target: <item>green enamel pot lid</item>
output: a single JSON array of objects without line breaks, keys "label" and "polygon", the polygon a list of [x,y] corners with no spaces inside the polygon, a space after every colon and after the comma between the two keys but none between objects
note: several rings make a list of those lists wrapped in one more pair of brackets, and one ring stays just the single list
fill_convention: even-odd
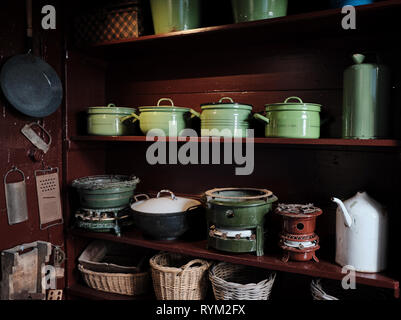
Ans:
[{"label": "green enamel pot lid", "polygon": [[89,107],[87,111],[88,114],[112,114],[129,115],[136,112],[136,108],[122,107],[116,107],[115,104],[108,104],[107,106],[103,106]]},{"label": "green enamel pot lid", "polygon": [[[209,109],[239,109],[252,111],[252,105],[244,104],[240,103],[236,103],[229,97],[222,97],[218,102],[214,102],[201,104],[201,108],[202,110]],[[230,102],[223,102],[224,100],[228,100]]]},{"label": "green enamel pot lid", "polygon": [[[289,97],[282,103],[267,104],[265,105],[266,109],[266,112],[273,111],[283,111],[287,110],[292,111],[311,111],[320,112],[321,110],[321,105],[319,104],[309,103],[305,103],[298,97]],[[291,100],[296,100],[299,102],[288,102]]]},{"label": "green enamel pot lid", "polygon": [[[138,108],[141,112],[145,112],[150,111],[155,112],[153,111],[164,112],[189,112],[190,108],[183,107],[179,107],[175,106],[173,100],[168,98],[163,98],[159,99],[156,106],[142,106]],[[170,102],[170,106],[160,105],[161,101],[166,101]]]}]

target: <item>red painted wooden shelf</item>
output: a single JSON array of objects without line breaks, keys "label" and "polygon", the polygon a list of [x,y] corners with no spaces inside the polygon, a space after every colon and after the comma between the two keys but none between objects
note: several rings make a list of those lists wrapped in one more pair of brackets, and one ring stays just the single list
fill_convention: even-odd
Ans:
[{"label": "red painted wooden shelf", "polygon": [[[211,249],[206,249],[206,240],[190,242],[184,241],[157,241],[144,238],[140,232],[136,230],[126,231],[123,236],[119,237],[109,233],[98,233],[83,231],[85,230],[71,229],[70,234],[74,236],[113,241],[156,250],[169,251],[202,258],[252,266],[262,268],[305,275],[309,276],[340,280],[344,277],[341,266],[322,260],[318,263],[314,262],[290,262],[284,263],[279,256],[270,256],[266,255],[258,257],[253,254],[227,254]],[[362,273],[356,272],[356,279],[357,283],[378,287],[393,289],[395,297],[399,298],[399,281],[386,276],[382,274],[374,274]]]},{"label": "red painted wooden shelf", "polygon": [[105,292],[93,289],[89,287],[80,284],[76,284],[66,289],[68,295],[72,297],[77,297],[86,299],[91,300],[130,300],[128,301],[135,300],[144,300],[150,298],[149,296],[140,296],[136,297]]},{"label": "red painted wooden shelf", "polygon": [[[113,50],[119,48],[123,49],[122,53],[128,48],[136,49],[144,47],[148,45],[159,45],[166,44],[166,39],[170,44],[176,40],[180,41],[184,39],[191,41],[205,40],[220,43],[227,43],[231,39],[235,39],[235,42],[269,41],[282,39],[284,34],[292,35],[298,37],[302,33],[315,36],[319,34],[323,35],[330,34],[342,35],[351,32],[342,28],[341,21],[344,16],[341,12],[341,8],[290,15],[284,17],[217,26],[212,26],[182,31],[171,32],[171,33],[147,35],[128,40],[117,40],[94,45],[88,49],[93,49],[98,52],[101,50]],[[399,20],[388,19],[389,11],[394,16],[401,12],[401,0],[388,0],[372,4],[355,7],[358,18],[358,26],[356,30],[351,30],[352,33],[357,33],[369,31],[376,31],[397,28],[394,24],[398,24]],[[376,18],[372,24],[372,17]],[[114,52],[108,51],[113,54]]]},{"label": "red painted wooden shelf", "polygon": [[[367,140],[347,139],[335,139],[331,138],[315,139],[300,139],[278,138],[254,138],[254,143],[259,144],[288,145],[302,145],[325,146],[344,146],[367,147],[401,147],[401,140],[385,139],[371,139]],[[143,142],[166,141],[172,140],[172,138],[166,137],[150,138],[150,139],[144,136],[76,136],[71,138],[71,141],[101,141],[108,142],[106,141],[125,142]],[[224,142],[224,138],[214,138],[204,137],[200,138],[178,137],[176,141],[181,142],[195,141],[198,142]],[[235,142],[246,142],[246,138],[237,138],[232,140]]]}]

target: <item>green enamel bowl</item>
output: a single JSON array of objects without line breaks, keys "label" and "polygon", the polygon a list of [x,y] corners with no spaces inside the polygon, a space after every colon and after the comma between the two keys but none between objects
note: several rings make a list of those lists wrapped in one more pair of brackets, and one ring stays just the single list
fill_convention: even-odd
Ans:
[{"label": "green enamel bowl", "polygon": [[207,103],[201,105],[201,114],[194,112],[196,114],[201,118],[201,136],[208,136],[231,137],[238,138],[247,137],[247,130],[250,127],[249,122],[252,117],[252,106],[244,104],[236,103],[229,97],[223,97],[216,103]]},{"label": "green enamel bowl", "polygon": [[113,103],[106,106],[89,107],[87,111],[87,131],[89,135],[116,136],[128,135],[134,133],[134,127],[130,121],[127,120],[136,112],[136,108],[116,107]]},{"label": "green enamel bowl", "polygon": [[[144,135],[161,136],[179,136],[182,130],[188,128],[188,121],[194,111],[189,108],[175,106],[172,100],[168,98],[160,98],[156,106],[143,106],[138,108],[140,113],[139,115],[132,115],[136,118],[134,121],[138,120],[140,125],[141,130]],[[170,102],[171,106],[160,106],[161,101],[166,101]]]},{"label": "green enamel bowl", "polygon": [[242,22],[251,21],[265,19],[274,18],[288,15],[287,13],[288,0],[231,0],[232,4],[234,19],[235,23]]},{"label": "green enamel bowl", "polygon": [[176,31],[192,29],[200,27],[200,0],[151,0],[150,2],[155,34],[167,33]]},{"label": "green enamel bowl", "polygon": [[[265,105],[266,109],[266,116],[258,114],[254,114],[254,117],[265,122],[266,122],[265,131],[265,136],[268,137],[293,138],[303,138],[318,139],[320,136],[320,118],[321,104],[305,103],[298,97],[289,97],[283,103],[269,104]],[[298,102],[290,102],[290,100],[295,100]]]},{"label": "green enamel bowl", "polygon": [[139,179],[134,176],[118,175],[98,175],[96,176],[90,176],[77,179],[72,182],[72,187],[76,188],[79,194],[81,208],[90,209],[119,208],[128,206],[132,197],[137,184],[139,183]]}]

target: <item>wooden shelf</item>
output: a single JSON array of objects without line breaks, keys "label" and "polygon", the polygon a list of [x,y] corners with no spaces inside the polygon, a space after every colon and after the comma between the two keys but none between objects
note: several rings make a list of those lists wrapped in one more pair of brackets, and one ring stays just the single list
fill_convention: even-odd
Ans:
[{"label": "wooden shelf", "polygon": [[[217,26],[212,26],[182,31],[154,35],[146,35],[134,39],[124,40],[119,40],[97,44],[85,49],[96,51],[120,48],[124,49],[131,48],[138,49],[150,45],[161,45],[165,44],[167,39],[170,44],[176,40],[180,41],[184,39],[191,41],[207,40],[210,45],[210,41],[227,45],[231,39],[235,39],[235,42],[269,41],[279,40],[285,35],[291,35],[297,37],[302,33],[313,36],[331,34],[342,35],[349,31],[342,28],[341,21],[343,15],[340,8],[290,15],[284,17]],[[386,30],[395,30],[396,26],[393,24],[399,24],[399,20],[388,19],[389,11],[393,16],[397,16],[401,11],[401,1],[397,0],[389,0],[367,5],[355,7],[358,17],[358,28],[350,32],[356,33]],[[372,21],[372,16],[376,17],[373,24]]]},{"label": "wooden shelf", "polygon": [[[401,147],[401,140],[385,139],[371,139],[367,140],[347,139],[331,139],[326,138],[322,139],[300,139],[278,138],[254,138],[254,143],[259,144],[286,145],[327,146],[374,147],[397,148]],[[77,142],[82,141],[86,141],[90,142],[99,141],[108,142],[112,141],[117,142],[144,142],[165,141],[177,140],[168,137],[162,137],[148,138],[144,136],[76,136],[71,138],[71,141]],[[199,138],[179,137],[177,139],[178,142],[186,142],[190,141],[201,142],[224,142],[224,138],[217,138],[203,137]],[[235,138],[233,142],[246,142],[246,138]]]},{"label": "wooden shelf", "polygon": [[151,298],[148,296],[144,296],[136,297],[124,295],[109,293],[93,289],[83,285],[76,284],[69,288],[66,288],[67,294],[69,296],[82,298],[90,300],[126,300],[130,301],[135,300],[145,300]]},{"label": "wooden shelf", "polygon": [[[123,236],[119,237],[108,233],[98,233],[83,231],[85,230],[72,229],[69,233],[73,236],[83,237],[95,239],[100,239],[128,244],[141,247],[145,247],[150,249],[174,252],[202,258],[252,266],[262,268],[305,275],[309,276],[340,280],[344,277],[341,266],[322,260],[318,263],[314,262],[295,262],[291,261],[284,263],[279,256],[264,256],[258,257],[253,254],[227,254],[211,249],[206,249],[206,240],[190,242],[184,241],[158,241],[147,239],[137,230],[126,231]],[[394,296],[399,299],[399,281],[381,274],[372,273],[372,274],[356,272],[356,281],[361,284],[392,289],[394,290]]]}]

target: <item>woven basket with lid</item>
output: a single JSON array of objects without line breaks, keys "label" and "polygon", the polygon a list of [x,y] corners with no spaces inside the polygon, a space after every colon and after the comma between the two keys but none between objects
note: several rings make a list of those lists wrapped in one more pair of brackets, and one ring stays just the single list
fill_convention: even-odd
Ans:
[{"label": "woven basket with lid", "polygon": [[208,283],[207,280],[207,271],[210,265],[208,261],[200,259],[191,260],[191,258],[183,256],[179,254],[161,252],[150,259],[151,272],[155,294],[158,300],[201,300],[205,298]]}]

